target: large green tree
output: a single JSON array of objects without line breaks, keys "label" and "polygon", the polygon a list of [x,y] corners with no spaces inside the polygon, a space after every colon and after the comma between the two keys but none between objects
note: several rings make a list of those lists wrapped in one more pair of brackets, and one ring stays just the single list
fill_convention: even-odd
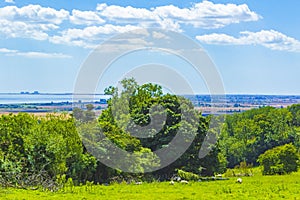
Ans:
[{"label": "large green tree", "polygon": [[[108,108],[102,112],[99,118],[99,128],[103,131],[105,135],[119,147],[127,151],[134,152],[149,151],[154,153],[158,150],[168,147],[170,142],[175,138],[177,134],[184,138],[187,143],[192,137],[193,141],[188,149],[176,161],[165,167],[151,174],[156,177],[165,178],[172,176],[176,169],[182,169],[204,175],[211,175],[217,171],[224,171],[224,156],[221,154],[218,146],[212,147],[212,150],[207,157],[200,160],[198,155],[209,126],[209,120],[201,116],[201,113],[195,110],[191,102],[183,97],[169,94],[163,94],[162,87],[151,83],[140,85],[133,79],[125,79],[121,81],[123,89],[119,92],[117,88],[109,87],[105,92],[113,96],[108,102]],[[188,120],[182,120],[183,114],[191,116]],[[144,160],[140,163],[142,167],[147,167],[144,162],[148,160]],[[176,148],[182,148],[180,144]]]}]

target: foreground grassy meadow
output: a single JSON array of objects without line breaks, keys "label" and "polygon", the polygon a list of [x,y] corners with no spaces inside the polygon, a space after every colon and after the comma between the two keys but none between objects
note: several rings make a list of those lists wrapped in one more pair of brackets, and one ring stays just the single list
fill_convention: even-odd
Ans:
[{"label": "foreground grassy meadow", "polygon": [[0,199],[54,199],[144,199],[215,199],[295,199],[293,200],[300,199],[300,172],[299,172],[288,175],[276,176],[262,176],[257,174],[252,177],[243,177],[243,184],[236,183],[236,178],[230,178],[229,180],[204,182],[191,182],[186,185],[179,183],[175,183],[175,185],[170,185],[169,182],[165,182],[143,183],[142,185],[126,184],[115,184],[107,186],[101,185],[87,186],[67,187],[58,192],[51,192],[39,190],[26,190],[7,188],[0,188]]}]

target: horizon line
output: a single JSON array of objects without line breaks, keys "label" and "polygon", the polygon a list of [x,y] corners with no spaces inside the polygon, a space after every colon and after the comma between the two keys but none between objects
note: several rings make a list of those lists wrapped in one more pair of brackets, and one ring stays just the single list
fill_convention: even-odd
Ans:
[{"label": "horizon line", "polygon": [[[100,93],[82,93],[64,92],[40,92],[36,91],[34,92],[0,92],[0,95],[106,95],[108,94]],[[224,96],[228,95],[232,96],[233,95],[245,95],[260,96],[258,95],[265,96],[300,96],[300,94],[293,94],[275,93],[277,94],[271,93],[231,93],[219,94],[201,93],[195,93],[193,94],[176,94],[179,95],[183,96],[188,95],[209,95],[211,96],[226,95]]]}]

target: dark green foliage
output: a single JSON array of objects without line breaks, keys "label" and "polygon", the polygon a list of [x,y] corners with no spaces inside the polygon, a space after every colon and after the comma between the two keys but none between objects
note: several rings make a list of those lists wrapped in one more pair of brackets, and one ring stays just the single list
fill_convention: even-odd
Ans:
[{"label": "dark green foliage", "polygon": [[[15,115],[2,115],[0,118],[0,174],[4,179],[6,175],[13,174],[24,179],[29,176],[37,175],[37,176],[42,174],[54,180],[57,175],[67,174],[75,180],[81,181],[91,177],[88,171],[93,172],[95,165],[95,159],[86,154],[83,153],[83,148],[74,123],[74,119],[66,115],[48,115],[45,117],[37,117],[27,114],[22,113]],[[11,184],[17,184],[17,182],[12,181]]]},{"label": "dark green foliage", "polygon": [[[192,103],[183,97],[163,93],[160,86],[149,83],[140,86],[132,79],[126,79],[122,81],[123,89],[119,94],[116,88],[110,87],[105,92],[113,96],[108,102],[108,108],[102,112],[97,121],[92,105],[87,105],[85,110],[74,108],[72,115],[48,115],[44,117],[38,117],[24,113],[4,115],[0,116],[0,182],[4,180],[11,185],[20,185],[20,179],[25,180],[40,174],[54,181],[58,177],[65,177],[65,183],[69,179],[70,184],[84,183],[88,181],[100,182],[140,180],[164,180],[169,179],[176,173],[192,180],[199,176],[211,176],[217,173],[224,173],[227,167],[233,168],[241,163],[240,167],[249,167],[246,163],[258,166],[258,161],[264,167],[264,174],[284,174],[297,170],[297,162],[300,145],[300,106],[296,105],[279,109],[268,107],[250,110],[243,113],[227,116],[224,123],[223,116],[212,116],[204,117],[194,109]],[[108,167],[91,155],[94,147],[103,157],[115,151],[108,148],[108,142],[112,142],[118,147],[133,154],[135,158],[134,163],[129,163],[127,157],[122,158],[123,163],[137,170],[141,173],[132,174]],[[191,145],[175,162],[154,172],[143,174],[143,172],[151,168],[160,166],[161,160],[155,151],[167,147],[177,134],[181,134],[185,141],[193,140]],[[210,150],[206,156],[199,160],[199,153],[205,138],[218,138],[217,144],[206,144]],[[183,122],[183,111],[193,117]],[[182,148],[178,144],[175,148]],[[170,156],[175,156],[171,151]],[[33,184],[44,184],[35,182]]]},{"label": "dark green foliage", "polygon": [[[134,79],[126,79],[121,82],[124,90],[118,95],[115,91],[110,101],[108,108],[100,114],[99,121],[100,127],[107,137],[119,147],[125,150],[133,152],[139,152],[143,150],[153,152],[167,146],[178,133],[179,127],[191,127],[189,123],[200,124],[197,136],[192,134],[192,131],[185,131],[186,129],[181,129],[183,136],[187,138],[194,137],[200,137],[190,147],[187,152],[172,164],[158,171],[151,173],[153,177],[159,177],[163,179],[171,177],[176,168],[188,168],[197,173],[200,173],[201,163],[198,158],[198,154],[201,144],[206,133],[206,126],[201,123],[207,123],[203,117],[198,121],[187,121],[186,124],[181,123],[182,108],[184,108],[186,113],[195,116],[195,119],[200,118],[200,113],[197,113],[190,102],[184,98],[169,94],[163,95],[161,86],[156,85],[149,83],[139,86]],[[143,136],[143,138],[137,138],[133,136],[137,134]],[[107,91],[116,90],[108,87]],[[194,132],[196,135],[197,131],[195,128]],[[151,123],[151,127],[146,127]]]},{"label": "dark green foliage", "polygon": [[112,86],[107,87],[109,88],[105,88],[104,93],[106,95],[114,95],[116,91],[116,88]]},{"label": "dark green foliage", "polygon": [[241,162],[244,161],[258,165],[257,160],[258,156],[267,150],[277,146],[278,146],[293,142],[297,146],[297,141],[299,141],[299,135],[292,124],[292,114],[285,108],[278,109],[270,107],[265,107],[263,108],[250,110],[240,114],[235,114],[227,117],[226,120],[225,126],[222,132],[221,137],[219,142],[222,150],[225,154],[229,163],[228,166],[232,168]]},{"label": "dark green foliage", "polygon": [[289,106],[288,109],[291,113],[292,115],[292,124],[295,126],[299,127],[300,125],[300,104],[296,104]]},{"label": "dark green foliage", "polygon": [[298,167],[298,162],[299,158],[295,147],[291,144],[287,144],[285,145],[276,147],[272,149],[266,151],[264,154],[260,155],[258,160],[260,164],[263,168],[263,174],[265,175],[269,175],[280,174],[278,175],[286,174],[297,171]]}]

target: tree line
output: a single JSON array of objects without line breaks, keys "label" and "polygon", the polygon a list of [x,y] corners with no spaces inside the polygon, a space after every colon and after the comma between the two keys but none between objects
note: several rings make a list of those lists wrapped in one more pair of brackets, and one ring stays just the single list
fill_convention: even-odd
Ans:
[{"label": "tree line", "polygon": [[[126,79],[121,82],[123,87],[122,91],[118,91],[116,87],[110,87],[105,90],[106,94],[112,95],[107,107],[97,119],[90,104],[85,110],[74,109],[72,115],[62,114],[50,114],[45,117],[40,117],[24,113],[4,115],[0,116],[0,184],[11,186],[20,184],[27,185],[31,178],[43,173],[50,179],[54,181],[63,177],[71,178],[76,184],[88,182],[107,183],[112,181],[145,180],[149,181],[169,179],[177,173],[192,173],[198,176],[211,176],[217,173],[224,173],[227,168],[232,168],[244,162],[257,166],[261,164],[264,168],[265,174],[281,174],[297,170],[299,163],[300,135],[300,105],[293,105],[287,108],[264,107],[226,116],[222,126],[217,130],[210,130],[209,126],[213,116],[203,117],[200,112],[194,109],[192,103],[185,98],[169,94],[163,94],[161,86],[149,83],[139,86],[134,79]],[[98,160],[91,154],[90,149],[95,148],[105,156],[111,149],[105,149],[105,142],[111,141],[118,147],[136,155],[135,163],[126,163],[126,158],[122,158],[129,167],[138,169],[139,173],[130,173],[108,167]],[[192,137],[193,141],[187,150],[176,161],[161,169],[152,172],[142,173],[149,168],[158,167],[161,161],[154,151],[166,147],[178,133],[178,129],[186,139]],[[214,133],[218,139],[217,143],[211,146],[211,151],[203,158],[198,158],[200,148],[209,131]],[[182,109],[194,116],[193,120],[182,123]],[[151,127],[151,129],[142,129],[156,119],[165,119],[164,124],[157,120],[158,127]],[[145,137],[136,138],[134,134],[141,134]],[[292,160],[296,163],[285,163],[286,160]],[[225,116],[217,116],[215,121]],[[140,156],[147,152],[148,157]],[[99,131],[102,131],[103,135],[99,137]]]}]

